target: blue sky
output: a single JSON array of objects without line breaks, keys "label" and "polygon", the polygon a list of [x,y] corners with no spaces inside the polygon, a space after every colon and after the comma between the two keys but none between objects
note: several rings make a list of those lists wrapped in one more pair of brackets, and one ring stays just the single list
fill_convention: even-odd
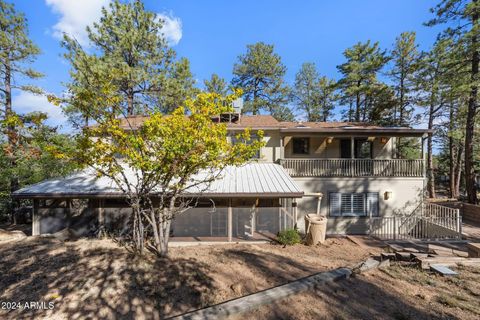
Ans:
[{"label": "blue sky", "polygon": [[[166,0],[144,0],[146,8],[162,15],[167,19],[168,25],[165,31],[170,42],[179,55],[190,59],[193,73],[200,84],[214,72],[230,81],[233,65],[238,55],[245,52],[246,45],[260,41],[273,44],[287,67],[287,82],[292,83],[296,72],[302,63],[308,61],[315,62],[320,72],[332,78],[338,78],[336,66],[344,61],[342,51],[359,41],[379,41],[383,48],[389,49],[397,36],[404,31],[416,31],[420,48],[426,50],[431,47],[440,29],[425,27],[421,24],[432,17],[429,11],[439,0],[405,0],[397,1],[375,0],[319,0],[315,1],[257,0],[230,1]],[[68,32],[87,45],[84,30],[85,26],[99,17],[101,7],[111,0],[15,0],[16,9],[25,13],[29,23],[30,36],[43,52],[33,66],[47,76],[36,83],[49,92],[60,94],[63,90],[62,82],[68,82],[68,66],[61,56],[63,52],[59,44],[59,37],[62,32]],[[65,121],[57,107],[50,105],[44,98],[16,93],[14,100],[18,112],[24,112],[39,109],[49,113],[51,117],[50,123],[60,125]]]}]

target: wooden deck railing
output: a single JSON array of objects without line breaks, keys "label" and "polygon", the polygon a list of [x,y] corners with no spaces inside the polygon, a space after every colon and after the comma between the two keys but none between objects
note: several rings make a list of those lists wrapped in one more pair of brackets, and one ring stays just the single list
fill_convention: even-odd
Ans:
[{"label": "wooden deck railing", "polygon": [[423,177],[425,174],[425,164],[424,160],[420,159],[411,160],[407,159],[281,159],[280,163],[292,177],[298,177]]}]

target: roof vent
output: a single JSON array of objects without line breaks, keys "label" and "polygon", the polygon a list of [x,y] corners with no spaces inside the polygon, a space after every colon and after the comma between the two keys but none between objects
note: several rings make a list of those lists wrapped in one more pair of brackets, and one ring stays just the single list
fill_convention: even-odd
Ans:
[{"label": "roof vent", "polygon": [[311,127],[307,126],[300,122],[300,124],[299,122],[296,126],[296,128],[309,128]]}]

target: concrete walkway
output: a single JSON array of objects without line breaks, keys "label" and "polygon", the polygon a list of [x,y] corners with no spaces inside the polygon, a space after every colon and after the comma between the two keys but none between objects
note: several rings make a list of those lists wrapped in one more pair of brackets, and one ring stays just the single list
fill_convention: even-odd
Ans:
[{"label": "concrete walkway", "polygon": [[466,240],[468,240],[474,242],[480,242],[480,224],[478,223],[471,222],[467,221],[462,224],[462,234]]}]

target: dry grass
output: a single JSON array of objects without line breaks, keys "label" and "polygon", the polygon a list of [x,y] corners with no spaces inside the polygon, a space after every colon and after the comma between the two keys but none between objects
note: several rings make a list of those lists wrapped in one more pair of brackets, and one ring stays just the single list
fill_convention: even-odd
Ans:
[{"label": "dry grass", "polygon": [[329,239],[325,245],[312,248],[301,245],[290,247],[266,244],[262,245],[234,244],[227,245],[172,248],[168,259],[159,259],[152,256],[138,257],[109,240],[82,240],[64,243],[54,239],[36,238],[27,239],[0,244],[0,301],[34,301],[55,302],[54,310],[0,310],[0,319],[75,319],[162,318],[251,293],[290,281],[310,274],[343,266],[353,266],[377,249],[362,248],[346,239]]},{"label": "dry grass", "polygon": [[480,319],[480,269],[462,267],[458,269],[459,277],[444,277],[409,266],[394,265],[390,268],[366,273],[342,282],[320,288],[315,292],[304,293],[281,301],[271,306],[261,308],[239,318],[252,316],[264,319]]},{"label": "dry grass", "polygon": [[[373,253],[378,253],[378,249],[357,245],[346,239],[329,239],[325,246],[309,247],[301,245],[286,248],[276,245],[255,245],[239,244],[172,248],[168,259],[158,259],[152,256],[140,257],[131,254],[124,248],[109,240],[82,240],[64,243],[56,239],[30,238],[0,244],[0,301],[43,301],[56,303],[53,310],[0,310],[0,319],[131,319],[136,318],[159,319],[255,292],[314,273],[344,266],[352,266]],[[408,266],[395,265],[390,268],[360,275],[311,292],[296,295],[237,318],[242,319],[453,319],[480,319],[480,269],[460,267],[458,277],[446,278]]]}]

